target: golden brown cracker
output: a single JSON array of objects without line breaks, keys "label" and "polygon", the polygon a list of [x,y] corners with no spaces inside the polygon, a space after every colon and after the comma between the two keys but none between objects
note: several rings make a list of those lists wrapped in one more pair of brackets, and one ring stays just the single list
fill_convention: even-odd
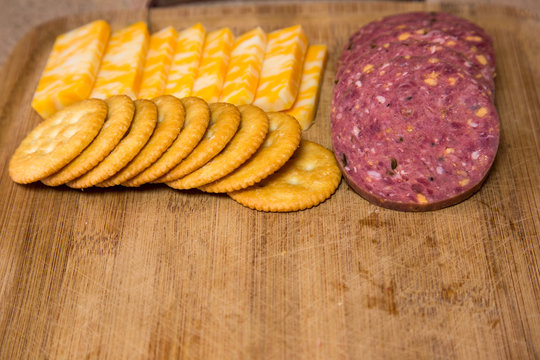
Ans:
[{"label": "golden brown cracker", "polygon": [[207,103],[202,99],[195,97],[188,97],[179,100],[185,109],[185,119],[184,126],[175,140],[162,156],[155,162],[141,173],[122,185],[126,186],[139,186],[145,183],[152,182],[165,174],[177,165],[195,148],[202,138],[208,126],[210,115],[210,111]]},{"label": "golden brown cracker", "polygon": [[102,127],[107,115],[107,105],[103,100],[91,99],[78,102],[59,111],[42,122],[29,133],[16,150],[9,163],[9,175],[16,183],[29,183],[40,180],[51,175],[66,165],[81,153],[94,139]]},{"label": "golden brown cracker", "polygon": [[149,100],[139,99],[134,102],[135,106],[135,113],[129,129],[127,133],[110,154],[103,159],[98,165],[85,174],[78,178],[67,183],[68,186],[74,188],[87,188],[93,186],[102,182],[113,176],[131,161],[145,145],[152,134],[157,122],[157,109],[155,104]]},{"label": "golden brown cracker", "polygon": [[135,107],[131,98],[125,95],[116,95],[105,100],[108,106],[108,114],[103,126],[97,136],[88,147],[74,159],[60,170],[54,174],[41,180],[45,185],[52,186],[57,186],[63,184],[83,175],[95,166],[110,153],[122,138],[128,129],[133,118]]},{"label": "golden brown cracker", "polygon": [[246,188],[260,181],[273,173],[283,166],[292,155],[299,145],[301,137],[301,129],[297,120],[291,116],[280,112],[272,112],[268,113],[269,121],[269,131],[262,145],[251,158],[237,169],[228,175],[207,185],[200,187],[201,190],[208,192],[229,192]]},{"label": "golden brown cracker", "polygon": [[220,153],[202,167],[187,175],[175,181],[167,183],[167,185],[176,189],[188,189],[198,187],[221,178],[236,169],[250,157],[261,145],[268,131],[268,118],[265,112],[261,109],[253,105],[242,105],[238,107],[241,114],[241,120],[238,130],[232,139]]},{"label": "golden brown cracker", "polygon": [[179,164],[163,177],[159,178],[156,182],[168,182],[176,180],[200,168],[218,154],[229,142],[237,130],[240,122],[240,113],[236,106],[226,103],[214,103],[210,105],[211,118],[209,126],[203,138],[191,153]]},{"label": "golden brown cracker", "polygon": [[178,99],[170,95],[163,95],[152,100],[157,107],[157,123],[152,135],[144,146],[139,152],[125,167],[112,177],[97,185],[103,187],[118,185],[132,178],[140,173],[158,159],[166,150],[176,138],[183,124],[184,120],[183,112],[179,113],[178,109],[183,107]]},{"label": "golden brown cracker", "polygon": [[319,204],[331,196],[337,188],[341,179],[341,173],[332,152],[318,144],[304,139],[300,146],[288,162],[277,172],[260,183],[246,189],[229,193],[230,197],[243,205],[259,211],[284,212],[307,209]]}]

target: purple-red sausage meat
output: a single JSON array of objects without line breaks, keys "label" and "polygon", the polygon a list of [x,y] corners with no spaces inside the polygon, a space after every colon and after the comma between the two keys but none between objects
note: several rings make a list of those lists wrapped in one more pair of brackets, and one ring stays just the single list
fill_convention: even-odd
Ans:
[{"label": "purple-red sausage meat", "polygon": [[420,13],[416,12],[391,16],[368,24],[352,35],[343,51],[338,69],[338,75],[355,59],[362,56],[371,49],[378,48],[388,48],[391,43],[400,42],[408,46],[414,41],[420,41],[434,44],[459,52],[468,62],[476,67],[475,71],[479,72],[491,88],[494,89],[493,78],[495,74],[495,55],[491,37],[482,29],[469,21],[444,13]]},{"label": "purple-red sausage meat", "polygon": [[388,208],[413,211],[432,210],[455,204],[471,195],[479,188],[486,177],[495,158],[499,140],[499,119],[490,93],[486,91],[486,82],[478,78],[475,71],[464,65],[466,61],[451,51],[442,51],[436,56],[425,53],[428,41],[414,42],[419,53],[395,50],[365,56],[369,61],[349,59],[341,64],[338,81],[335,86],[331,114],[332,136],[334,152],[345,178],[352,188],[369,201]]},{"label": "purple-red sausage meat", "polygon": [[485,90],[489,96],[493,96],[494,84],[492,74],[486,67],[482,67],[470,61],[460,53],[448,47],[435,43],[409,39],[411,40],[400,42],[393,42],[379,41],[376,38],[366,51],[358,53],[343,62],[339,68],[336,77],[338,81],[347,74],[353,72],[358,72],[358,69],[362,70],[370,66],[375,66],[388,59],[392,59],[401,56],[429,56],[432,61],[442,61],[453,65],[459,68],[465,74],[477,81]]}]

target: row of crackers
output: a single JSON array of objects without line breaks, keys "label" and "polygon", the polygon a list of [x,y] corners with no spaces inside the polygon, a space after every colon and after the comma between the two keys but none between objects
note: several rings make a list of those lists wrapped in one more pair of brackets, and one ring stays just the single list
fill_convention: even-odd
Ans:
[{"label": "row of crackers", "polygon": [[114,95],[125,94],[133,99],[142,98],[151,99],[168,93],[177,97],[197,96],[210,103],[220,101],[236,105],[253,104],[266,111],[284,111],[296,118],[304,129],[310,126],[316,110],[321,77],[327,54],[326,45],[308,45],[308,39],[300,24],[266,34],[261,28],[256,28],[235,38],[228,27],[209,32],[199,23],[178,32],[171,26],[149,35],[146,23],[140,22],[112,32],[108,23],[102,20],[98,20],[59,36],[56,40],[32,101],[32,107],[45,119],[64,107],[87,98],[105,99]]},{"label": "row of crackers", "polygon": [[9,173],[14,182],[23,184],[39,181],[50,186],[66,185],[72,188],[109,187],[118,185],[136,187],[148,183],[164,183],[174,189],[197,189],[211,193],[225,193],[243,205],[260,211],[296,211],[317,205],[332,195],[340,183],[341,174],[332,152],[316,143],[301,139],[302,130],[296,118],[282,112],[266,112],[252,104],[238,105],[221,102],[209,103],[198,97],[177,98],[171,95],[163,95],[151,100],[141,99],[133,101],[128,95],[115,95],[104,100],[86,99],[66,107],[38,124],[20,144],[10,160]]}]

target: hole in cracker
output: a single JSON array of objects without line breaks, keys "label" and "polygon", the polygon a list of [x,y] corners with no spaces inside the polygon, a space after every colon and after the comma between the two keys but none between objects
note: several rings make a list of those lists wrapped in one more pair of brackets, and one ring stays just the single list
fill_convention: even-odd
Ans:
[{"label": "hole in cracker", "polygon": [[26,153],[29,154],[34,154],[38,149],[37,143],[36,145],[35,145],[32,147],[26,150]]},{"label": "hole in cracker", "polygon": [[85,113],[82,113],[74,115],[69,119],[68,123],[70,124],[74,124],[79,122],[81,118],[84,114]]},{"label": "hole in cracker", "polygon": [[42,135],[43,131],[42,129],[38,129],[33,132],[32,137],[34,140],[39,139]]},{"label": "hole in cracker", "polygon": [[215,132],[214,129],[208,129],[205,135],[205,138],[208,139],[212,139],[214,135]]},{"label": "hole in cracker", "polygon": [[287,183],[291,185],[298,185],[299,183],[298,179],[296,177],[292,177],[287,179]]},{"label": "hole in cracker", "polygon": [[62,133],[63,137],[67,138],[68,139],[70,138],[77,133],[78,129],[74,128],[75,127],[71,127],[67,129]]},{"label": "hole in cracker", "polygon": [[47,147],[45,147],[42,149],[42,153],[45,154],[51,153],[54,149],[55,147],[54,143],[50,143]]},{"label": "hole in cracker", "polygon": [[57,127],[52,129],[51,130],[48,135],[49,138],[54,138],[60,133],[61,129]]},{"label": "hole in cracker", "polygon": [[313,171],[311,170],[315,169],[315,164],[313,163],[307,163],[303,166],[303,170],[308,171]]},{"label": "hole in cracker", "polygon": [[64,117],[62,116],[58,116],[52,123],[52,125],[57,126],[61,124]]}]

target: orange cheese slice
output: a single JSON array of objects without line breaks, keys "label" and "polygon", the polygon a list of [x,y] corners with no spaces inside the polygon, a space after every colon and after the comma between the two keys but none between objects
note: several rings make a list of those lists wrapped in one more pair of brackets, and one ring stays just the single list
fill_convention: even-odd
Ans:
[{"label": "orange cheese slice", "polygon": [[193,87],[192,95],[199,97],[210,103],[218,101],[222,88],[226,74],[233,42],[233,36],[229,28],[224,28],[208,33],[206,38],[201,61]]},{"label": "orange cheese slice", "polygon": [[261,108],[266,111],[281,111],[291,108],[297,96],[301,78],[304,58],[308,44],[308,40],[301,26],[297,25],[291,27],[275,31],[268,35],[268,42],[262,69],[256,94],[253,104]]},{"label": "orange cheese slice", "polygon": [[151,99],[163,95],[164,93],[168,75],[174,54],[175,44],[178,34],[174,28],[170,26],[150,36],[150,42],[148,51],[146,58],[142,76],[141,84],[137,98],[142,98]]},{"label": "orange cheese slice", "polygon": [[130,26],[112,33],[110,40],[102,60],[102,64],[90,97],[104,99],[114,95],[127,95],[135,99],[139,87],[148,45],[149,37],[147,26],[145,22],[138,22]]},{"label": "orange cheese slice", "polygon": [[110,33],[110,26],[104,20],[98,20],[68,32],[57,37],[38,85],[32,101],[32,107],[44,118],[48,117],[64,107],[89,97],[96,78],[101,61]]},{"label": "orange cheese slice", "polygon": [[175,53],[169,73],[165,90],[165,94],[169,94],[181,98],[190,96],[192,91],[193,85],[199,66],[206,33],[204,28],[199,22],[195,25],[180,32],[177,36]]},{"label": "orange cheese slice", "polygon": [[286,111],[286,113],[296,118],[300,124],[303,130],[307,129],[311,125],[317,108],[322,75],[327,57],[327,47],[324,45],[313,45],[308,47],[304,62],[301,81],[298,94],[296,100],[291,109]]},{"label": "orange cheese slice", "polygon": [[220,97],[220,101],[224,102],[228,102],[236,105],[251,104],[254,99],[264,58],[267,40],[266,33],[260,28],[256,28],[242,35],[235,41],[223,87]]}]

